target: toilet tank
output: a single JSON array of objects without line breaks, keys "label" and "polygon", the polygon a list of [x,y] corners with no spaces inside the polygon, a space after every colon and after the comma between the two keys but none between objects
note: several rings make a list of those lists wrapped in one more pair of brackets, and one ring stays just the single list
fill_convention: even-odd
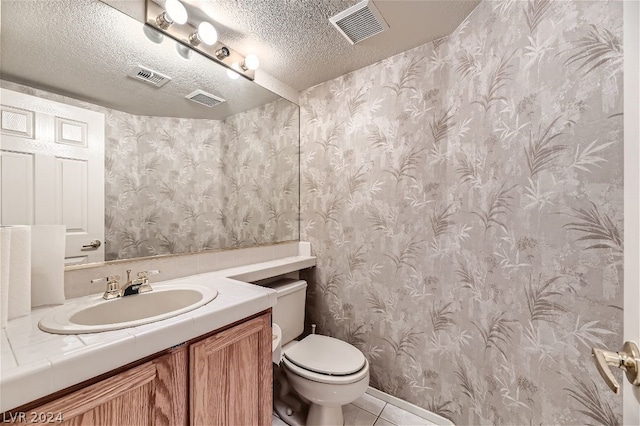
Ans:
[{"label": "toilet tank", "polygon": [[281,342],[283,346],[302,334],[304,330],[304,324],[306,293],[307,284],[305,280],[284,279],[267,285],[277,291],[277,303],[272,309],[273,323],[278,324],[282,331],[282,340]]}]

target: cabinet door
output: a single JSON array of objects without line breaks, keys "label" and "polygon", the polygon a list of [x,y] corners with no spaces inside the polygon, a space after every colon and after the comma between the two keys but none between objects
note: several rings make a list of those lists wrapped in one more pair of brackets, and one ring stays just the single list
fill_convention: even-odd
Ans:
[{"label": "cabinet door", "polygon": [[185,347],[87,387],[30,411],[37,416],[32,419],[28,413],[26,421],[43,422],[44,419],[35,418],[39,415],[62,413],[63,424],[70,425],[184,425],[188,424],[187,403],[187,372],[188,357],[187,348]]},{"label": "cabinet door", "polygon": [[268,313],[219,333],[190,346],[190,416],[192,425],[271,425],[272,414],[271,318]]}]

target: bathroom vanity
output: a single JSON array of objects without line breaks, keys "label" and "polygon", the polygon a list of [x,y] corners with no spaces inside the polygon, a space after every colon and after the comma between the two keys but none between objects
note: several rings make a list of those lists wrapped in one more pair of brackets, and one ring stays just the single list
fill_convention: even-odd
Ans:
[{"label": "bathroom vanity", "polygon": [[221,424],[268,424],[271,420],[271,312],[268,310],[256,316],[202,337],[191,340],[161,353],[103,375],[99,379],[78,385],[54,395],[49,402],[32,404],[15,412],[25,412],[27,421],[41,422],[44,418],[71,424],[163,424],[174,425],[187,424],[198,425]]},{"label": "bathroom vanity", "polygon": [[[74,335],[58,335],[46,333],[37,328],[38,321],[55,307],[34,310],[31,315],[11,321],[3,333],[2,402],[2,411],[6,420],[24,413],[26,421],[57,421],[61,418],[71,424],[99,423],[104,424],[267,424],[271,422],[272,400],[271,339],[271,308],[276,302],[275,291],[221,276],[219,272],[186,277],[164,282],[178,287],[188,283],[210,286],[218,291],[218,296],[210,303],[192,311],[162,321],[130,328],[105,332]],[[4,359],[10,355],[14,358],[15,366],[7,366]]]}]

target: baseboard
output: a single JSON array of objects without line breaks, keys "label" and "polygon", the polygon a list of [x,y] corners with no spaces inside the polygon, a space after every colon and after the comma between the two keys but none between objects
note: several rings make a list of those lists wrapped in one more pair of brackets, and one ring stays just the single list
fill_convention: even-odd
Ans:
[{"label": "baseboard", "polygon": [[400,408],[406,411],[425,419],[430,422],[440,426],[456,426],[451,421],[441,416],[401,399],[390,395],[369,386],[366,393],[370,395]]}]

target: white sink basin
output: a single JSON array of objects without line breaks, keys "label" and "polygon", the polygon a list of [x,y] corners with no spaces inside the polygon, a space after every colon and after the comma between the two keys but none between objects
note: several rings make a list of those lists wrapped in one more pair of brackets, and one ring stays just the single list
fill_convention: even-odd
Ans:
[{"label": "white sink basin", "polygon": [[208,287],[197,285],[183,284],[179,286],[173,285],[152,285],[153,291],[147,293],[122,297],[108,301],[103,299],[100,295],[85,297],[59,307],[43,317],[39,323],[39,328],[44,331],[57,334],[79,334],[100,332],[127,328],[162,320],[196,309],[212,301],[217,295],[217,291]]}]

